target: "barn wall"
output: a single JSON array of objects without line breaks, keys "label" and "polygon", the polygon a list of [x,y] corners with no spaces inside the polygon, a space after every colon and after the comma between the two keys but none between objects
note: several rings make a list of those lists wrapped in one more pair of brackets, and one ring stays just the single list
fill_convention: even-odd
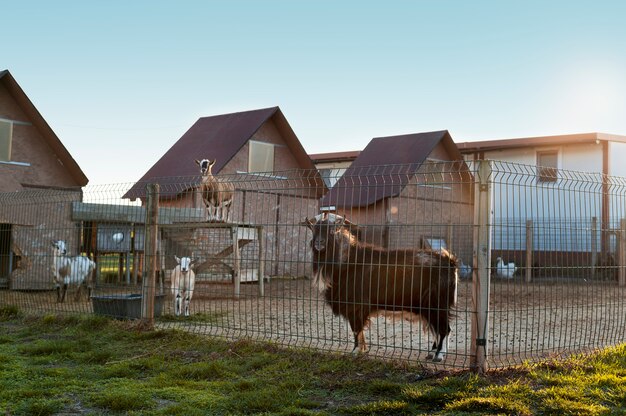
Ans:
[{"label": "barn wall", "polygon": [[71,191],[31,191],[25,190],[18,193],[0,193],[0,223],[12,224],[12,251],[15,257],[14,268],[9,281],[9,288],[16,290],[46,290],[54,288],[51,271],[52,240],[66,240],[71,254],[78,254],[80,233],[80,224],[71,221],[71,202],[82,200],[82,193]]}]

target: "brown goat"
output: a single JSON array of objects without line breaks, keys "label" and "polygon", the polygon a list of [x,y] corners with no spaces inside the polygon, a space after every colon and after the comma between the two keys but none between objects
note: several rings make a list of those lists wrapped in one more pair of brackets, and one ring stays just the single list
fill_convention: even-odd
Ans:
[{"label": "brown goat", "polygon": [[200,167],[202,178],[200,186],[200,192],[207,211],[209,221],[217,221],[230,222],[230,208],[232,204],[234,192],[234,188],[232,184],[220,178],[216,177],[212,174],[212,166],[215,164],[216,160],[201,159],[195,161]]},{"label": "brown goat", "polygon": [[364,330],[370,318],[379,314],[410,314],[418,317],[436,338],[427,358],[437,362],[442,361],[447,351],[447,337],[450,332],[451,311],[456,301],[456,293],[458,269],[457,262],[453,256],[447,253],[422,249],[416,250],[389,250],[358,241],[341,216],[330,219],[326,217],[314,222],[306,219],[307,226],[314,232],[311,244],[315,278],[334,314],[342,316],[348,320],[354,335],[354,351],[367,352]]}]

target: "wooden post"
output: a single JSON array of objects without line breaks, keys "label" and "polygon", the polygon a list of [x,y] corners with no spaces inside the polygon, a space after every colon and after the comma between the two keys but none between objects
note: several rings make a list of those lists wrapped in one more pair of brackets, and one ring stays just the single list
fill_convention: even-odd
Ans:
[{"label": "wooden post", "polygon": [[591,221],[591,274],[593,278],[595,278],[597,271],[598,242],[598,224],[597,217],[593,217]]},{"label": "wooden post", "polygon": [[626,286],[626,219],[622,218],[619,223],[619,245],[617,255],[617,282],[620,287]]},{"label": "wooden post", "polygon": [[474,218],[474,238],[473,257],[474,267],[472,295],[473,305],[471,351],[470,366],[473,372],[484,373],[488,369],[487,356],[488,352],[487,343],[488,338],[490,282],[491,264],[491,191],[491,165],[489,160],[479,160],[478,165],[477,179],[475,183]]},{"label": "wooden post", "polygon": [[239,238],[237,226],[233,226],[231,229],[233,245],[233,270],[234,292],[234,296],[238,299],[240,296],[240,285],[241,281],[240,264],[239,242]]},{"label": "wooden post", "polygon": [[258,226],[257,231],[258,245],[259,267],[258,275],[259,283],[259,296],[264,296],[264,272],[265,262],[263,248],[264,244],[263,235],[263,226]]},{"label": "wooden post", "polygon": [[532,280],[533,255],[533,220],[527,220],[526,225],[526,268],[525,279],[526,283],[530,283]]},{"label": "wooden post", "polygon": [[145,251],[147,271],[143,278],[142,285],[142,308],[141,317],[144,324],[147,328],[153,328],[154,324],[154,303],[156,290],[157,252],[158,220],[159,188],[159,184],[149,184],[147,187],[147,204],[145,240]]}]

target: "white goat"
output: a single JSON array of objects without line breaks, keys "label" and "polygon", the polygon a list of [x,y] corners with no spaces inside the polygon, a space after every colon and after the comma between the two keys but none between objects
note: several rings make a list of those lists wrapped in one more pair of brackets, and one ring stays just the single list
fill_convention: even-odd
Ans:
[{"label": "white goat", "polygon": [[175,315],[179,316],[184,309],[184,316],[190,316],[190,302],[192,298],[195,284],[195,272],[191,269],[193,265],[193,260],[188,257],[180,257],[174,256],[178,265],[171,271],[171,288],[174,299],[174,305]]},{"label": "white goat", "polygon": [[53,253],[53,276],[57,293],[57,302],[64,302],[67,289],[69,284],[76,284],[78,287],[74,300],[79,301],[83,285],[86,285],[88,289],[88,299],[91,295],[93,273],[96,268],[96,263],[85,256],[81,256],[71,257],[67,255],[67,243],[63,240],[52,241]]},{"label": "white goat", "polygon": [[216,160],[201,159],[195,161],[200,167],[202,178],[200,186],[200,192],[208,213],[209,221],[214,220],[228,222],[230,221],[230,208],[233,201],[234,188],[232,184],[220,178],[216,177],[212,174],[212,168]]}]

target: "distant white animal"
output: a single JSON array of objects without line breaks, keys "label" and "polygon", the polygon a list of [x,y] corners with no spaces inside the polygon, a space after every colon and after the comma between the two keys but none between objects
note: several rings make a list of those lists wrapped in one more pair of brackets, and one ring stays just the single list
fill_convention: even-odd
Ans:
[{"label": "distant white animal", "polygon": [[96,263],[85,256],[81,256],[71,257],[67,255],[67,243],[63,240],[52,240],[53,254],[53,276],[57,293],[57,302],[64,302],[67,289],[70,284],[77,284],[78,288],[75,296],[75,300],[79,300],[81,294],[82,286],[86,285],[88,289],[88,299],[91,295],[93,273],[96,268]]},{"label": "distant white animal", "polygon": [[180,257],[174,256],[178,265],[171,271],[171,288],[174,299],[174,308],[176,316],[180,316],[182,311],[186,317],[190,315],[190,302],[192,298],[195,284],[195,274],[192,269],[194,260],[189,257]]},{"label": "distant white animal", "polygon": [[117,244],[121,243],[124,239],[124,234],[119,232],[118,233],[114,233],[112,236],[112,240]]},{"label": "distant white animal", "polygon": [[499,277],[506,278],[512,278],[517,269],[514,262],[507,263],[505,264],[501,257],[497,257],[496,269],[496,273]]}]

